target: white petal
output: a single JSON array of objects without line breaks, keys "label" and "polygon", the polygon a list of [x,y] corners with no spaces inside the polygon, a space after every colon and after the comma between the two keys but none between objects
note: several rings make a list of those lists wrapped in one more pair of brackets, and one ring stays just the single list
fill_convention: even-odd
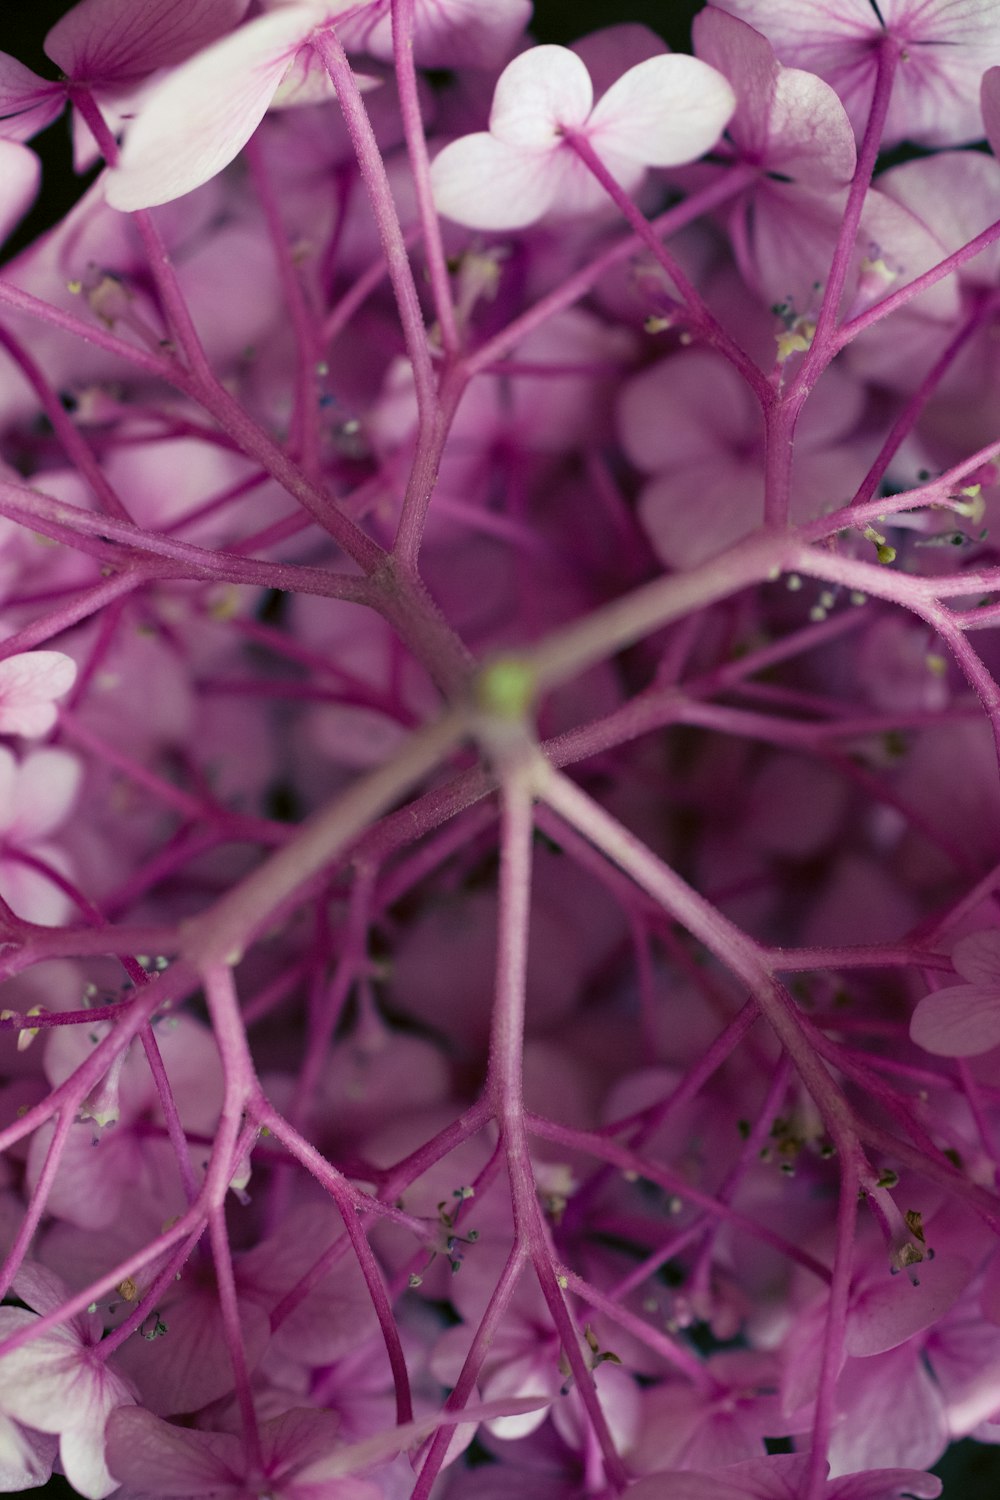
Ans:
[{"label": "white petal", "polygon": [[477,229],[514,229],[532,223],[544,214],[552,202],[560,174],[553,170],[554,153],[532,154],[496,139],[491,134],[483,132],[464,137],[444,148],[432,164],[431,179],[435,203],[440,213],[458,223]]},{"label": "white petal", "polygon": [[202,185],[229,164],[254,133],[293,57],[317,22],[317,11],[312,4],[292,4],[248,23],[179,67],[151,96],[127,135],[119,167],[108,175],[107,200],[114,207],[125,211],[169,202]]},{"label": "white petal", "polygon": [[625,73],[598,102],[589,119],[586,132],[600,153],[604,147],[650,166],[668,166],[691,162],[714,146],[735,109],[735,96],[729,82],[715,69],[696,58],[676,54],[650,58]]},{"label": "white petal", "polygon": [[0,662],[0,734],[43,735],[55,722],[57,715],[53,700],[62,696],[73,686],[77,672],[76,663],[62,652],[38,651],[18,654]]},{"label": "white petal", "polygon": [[534,151],[545,150],[558,144],[564,129],[581,127],[587,118],[594,97],[590,77],[583,61],[568,49],[553,45],[541,45],[533,48],[514,59],[502,73],[497,83],[490,118],[490,133],[508,145]]}]

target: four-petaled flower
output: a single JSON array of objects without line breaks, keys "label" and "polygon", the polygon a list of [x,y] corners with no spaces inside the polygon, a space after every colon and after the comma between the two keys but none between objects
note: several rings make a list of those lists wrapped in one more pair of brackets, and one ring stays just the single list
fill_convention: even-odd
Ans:
[{"label": "four-petaled flower", "polygon": [[464,137],[445,147],[431,166],[435,203],[443,215],[477,229],[513,229],[531,224],[550,211],[564,217],[590,212],[605,200],[604,190],[572,146],[573,136],[582,137],[617,183],[629,192],[637,188],[648,168],[674,166],[696,160],[716,143],[732,112],[736,98],[722,74],[697,59],[678,55],[653,56],[626,71],[595,104],[592,80],[583,60],[566,47],[538,46],[512,60],[497,82],[487,131]]}]

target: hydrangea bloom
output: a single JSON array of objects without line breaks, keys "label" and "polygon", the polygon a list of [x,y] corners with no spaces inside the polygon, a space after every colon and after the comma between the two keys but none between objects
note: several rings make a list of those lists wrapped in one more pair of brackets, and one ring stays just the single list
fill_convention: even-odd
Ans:
[{"label": "hydrangea bloom", "polygon": [[50,193],[31,138],[68,108],[78,166],[104,161],[74,207],[0,270],[0,1493],[64,1484],[88,1500],[268,1496],[294,1500],[933,1500],[949,1444],[1000,1445],[1000,1099],[988,1055],[1000,1044],[1000,344],[1000,6],[992,0],[736,0],[703,8],[684,53],[631,23],[535,46],[530,0],[78,0],[44,42],[59,80],[0,56],[0,234]]}]

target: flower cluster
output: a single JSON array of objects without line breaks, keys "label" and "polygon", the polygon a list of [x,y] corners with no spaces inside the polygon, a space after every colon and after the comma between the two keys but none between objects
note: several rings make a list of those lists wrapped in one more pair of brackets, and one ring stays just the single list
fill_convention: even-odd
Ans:
[{"label": "flower cluster", "polygon": [[932,1469],[954,1439],[1000,1443],[1000,554],[1000,0],[711,0],[683,56],[640,25],[616,24],[565,47],[533,44],[528,0],[77,0],[46,38],[57,81],[0,54],[0,236],[17,228],[41,187],[34,135],[66,112],[78,167],[98,169],[73,209],[0,269],[0,1488],[22,1493],[59,1474],[86,1500],[243,1500],[888,1500],[941,1493]]}]

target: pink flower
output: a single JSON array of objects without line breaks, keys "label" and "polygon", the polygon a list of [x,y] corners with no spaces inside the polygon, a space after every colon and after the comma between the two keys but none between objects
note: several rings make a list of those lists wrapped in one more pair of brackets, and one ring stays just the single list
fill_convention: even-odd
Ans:
[{"label": "pink flower", "polygon": [[737,108],[726,130],[737,159],[757,167],[759,174],[729,211],[730,234],[744,275],[770,301],[791,302],[798,313],[806,313],[829,263],[842,211],[844,193],[855,171],[856,153],[850,122],[833,88],[810,72],[781,66],[766,38],[726,12],[710,8],[697,15],[692,31],[698,56],[720,71],[736,91]]},{"label": "pink flower", "polygon": [[868,0],[838,0],[834,6],[823,0],[711,0],[721,8],[741,18],[768,37],[782,61],[818,74],[837,90],[860,137],[871,105],[880,47],[888,36],[902,49],[882,143],[890,147],[904,138],[937,147],[978,139],[983,134],[978,102],[979,82],[986,67],[1000,60],[1000,12],[984,0],[881,0],[877,7]]},{"label": "pink flower", "polygon": [[538,46],[513,59],[497,82],[488,129],[447,145],[432,164],[432,182],[438,210],[455,221],[477,229],[512,229],[531,224],[549,212],[563,216],[587,213],[604,203],[604,191],[571,147],[569,136],[583,136],[617,182],[629,192],[637,188],[649,166],[667,167],[694,160],[713,146],[732,112],[735,96],[722,76],[699,60],[677,55],[651,57],[625,72],[594,105],[593,86],[586,65],[575,53],[558,46]]},{"label": "pink flower", "polygon": [[[71,1485],[89,1500],[101,1500],[117,1487],[104,1462],[104,1427],[109,1412],[136,1399],[128,1383],[98,1352],[103,1329],[100,1319],[92,1313],[81,1313],[0,1356],[0,1408],[15,1420],[42,1432],[58,1434],[60,1460]],[[33,1311],[22,1308],[0,1308],[0,1340],[38,1322],[38,1315],[54,1311],[67,1299],[68,1289],[50,1272],[41,1266],[25,1264],[14,1282],[14,1291]]]}]

